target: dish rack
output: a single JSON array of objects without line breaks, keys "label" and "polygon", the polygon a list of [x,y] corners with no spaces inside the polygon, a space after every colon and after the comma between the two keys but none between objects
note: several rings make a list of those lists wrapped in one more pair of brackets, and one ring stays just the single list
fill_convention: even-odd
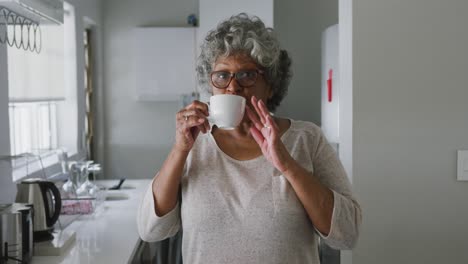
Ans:
[{"label": "dish rack", "polygon": [[66,198],[62,198],[62,203],[61,214],[66,215],[72,215],[91,214],[95,212],[96,210],[105,199],[104,189],[98,193],[97,197],[88,197]]}]

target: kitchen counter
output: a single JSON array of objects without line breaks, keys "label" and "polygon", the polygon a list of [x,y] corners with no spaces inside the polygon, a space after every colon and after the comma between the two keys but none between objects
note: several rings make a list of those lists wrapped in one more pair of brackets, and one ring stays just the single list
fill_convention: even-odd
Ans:
[{"label": "kitchen counter", "polygon": [[[139,204],[147,187],[150,183],[150,180],[126,180],[122,186],[122,190],[107,191],[107,195],[111,197],[128,196],[128,199],[119,199],[105,200],[93,214],[81,216],[64,229],[76,232],[76,241],[60,256],[34,256],[32,260],[32,264],[53,264],[57,263],[68,264],[109,263],[127,263],[131,257],[139,240],[136,223],[136,215]],[[109,181],[98,181],[98,184],[107,187],[114,185],[119,181],[111,180]]]}]

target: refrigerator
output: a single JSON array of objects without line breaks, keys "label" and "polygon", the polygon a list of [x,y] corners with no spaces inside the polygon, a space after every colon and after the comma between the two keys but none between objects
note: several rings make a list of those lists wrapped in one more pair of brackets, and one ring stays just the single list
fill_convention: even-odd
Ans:
[{"label": "refrigerator", "polygon": [[322,32],[322,55],[321,57],[322,61],[321,70],[321,127],[326,137],[338,154],[340,141],[339,132],[339,103],[340,95],[339,72],[339,60],[338,31],[338,24],[334,24]]}]

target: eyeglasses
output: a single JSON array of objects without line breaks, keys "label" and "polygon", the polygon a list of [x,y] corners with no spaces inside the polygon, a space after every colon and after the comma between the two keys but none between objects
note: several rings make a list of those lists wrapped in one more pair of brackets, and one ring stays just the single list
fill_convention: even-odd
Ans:
[{"label": "eyeglasses", "polygon": [[211,73],[211,82],[213,86],[220,89],[224,89],[228,87],[234,77],[239,85],[244,88],[253,86],[256,82],[259,74],[264,74],[264,72],[260,70],[256,69],[257,70],[249,70],[241,71],[233,73],[225,71],[216,71]]}]

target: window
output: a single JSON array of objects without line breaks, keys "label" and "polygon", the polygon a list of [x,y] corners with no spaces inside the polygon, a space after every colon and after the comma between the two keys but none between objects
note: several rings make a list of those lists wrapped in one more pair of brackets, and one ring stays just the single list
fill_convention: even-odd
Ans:
[{"label": "window", "polygon": [[[38,155],[45,161],[43,165],[47,167],[58,162],[55,149],[63,148],[71,155],[76,154],[78,150],[77,112],[76,51],[75,20],[74,7],[64,2],[64,21],[63,25],[47,24],[41,24],[40,28],[42,39],[41,45],[42,49],[39,54],[14,47],[8,47],[9,114],[11,155],[15,156],[30,153]],[[26,158],[17,160],[12,163],[14,168],[13,179],[17,180],[27,175],[28,168],[23,168],[27,163]],[[14,30],[9,26],[8,30]],[[46,158],[54,156],[46,161]],[[15,170],[21,172],[15,174]]]},{"label": "window", "polygon": [[43,101],[45,102],[21,103],[9,103],[10,134],[11,154],[15,156],[24,153],[39,153],[49,151],[57,148],[57,128],[56,103],[52,101]]}]

